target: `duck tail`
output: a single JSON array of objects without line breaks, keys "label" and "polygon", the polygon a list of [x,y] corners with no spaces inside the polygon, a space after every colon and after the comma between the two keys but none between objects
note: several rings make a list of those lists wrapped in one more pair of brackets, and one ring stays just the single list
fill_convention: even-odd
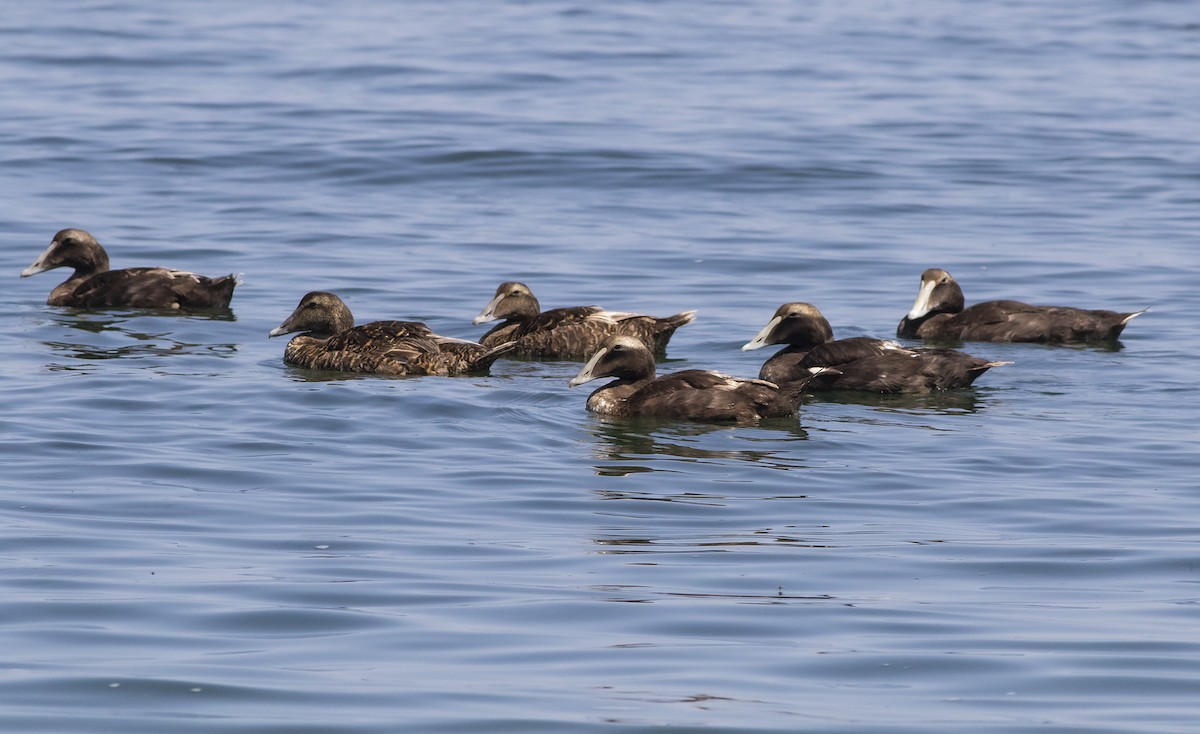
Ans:
[{"label": "duck tail", "polygon": [[236,287],[242,283],[242,274],[232,274],[210,278],[202,276],[192,276],[196,284],[185,289],[181,294],[186,302],[187,307],[194,308],[214,308],[223,309],[229,307]]},{"label": "duck tail", "polygon": [[494,346],[479,354],[478,356],[471,360],[470,371],[484,371],[490,368],[495,361],[502,355],[514,349],[517,345],[517,341],[509,341]]},{"label": "duck tail", "polygon": [[668,342],[677,329],[694,321],[696,310],[689,310],[671,316],[655,319],[652,328],[652,332],[648,339],[644,337],[643,341],[652,341],[651,348],[659,354],[664,353]]},{"label": "duck tail", "polygon": [[798,409],[802,406],[805,395],[810,394],[809,386],[816,380],[834,378],[844,373],[832,367],[809,367],[809,376],[779,385],[780,392]]},{"label": "duck tail", "polygon": [[1104,337],[1105,339],[1114,340],[1118,339],[1128,323],[1133,319],[1149,311],[1151,307],[1147,307],[1140,310],[1127,314],[1117,314],[1122,316],[1120,320],[1111,326],[1108,332]]},{"label": "duck tail", "polygon": [[1120,321],[1120,325],[1123,327],[1130,321],[1135,318],[1151,310],[1151,307],[1147,307],[1138,311],[1131,313],[1127,315]]},{"label": "duck tail", "polygon": [[695,319],[696,310],[689,310],[657,320],[663,328],[670,328],[672,331],[691,322]]},{"label": "duck tail", "polygon": [[677,329],[685,324],[691,324],[696,318],[696,309],[692,307],[691,311],[681,311],[673,316],[662,319]]}]

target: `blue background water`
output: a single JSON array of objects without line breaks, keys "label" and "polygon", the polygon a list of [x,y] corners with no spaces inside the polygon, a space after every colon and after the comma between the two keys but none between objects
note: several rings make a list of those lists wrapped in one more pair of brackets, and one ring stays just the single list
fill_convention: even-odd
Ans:
[{"label": "blue background water", "polygon": [[[0,271],[12,278],[0,294],[0,730],[15,732],[455,732],[726,731],[785,732],[1193,732],[1200,717],[1200,412],[1196,380],[1200,202],[1200,19],[1192,2],[605,2],[52,2],[7,4],[0,22]],[[282,340],[265,338],[309,289],[338,291],[361,319],[421,318],[442,334],[478,337],[473,318],[502,279],[526,280],[547,307],[591,303],[664,315],[696,307],[699,319],[675,336],[666,368],[709,367],[751,376],[768,354],[737,351],[785,300],[816,303],[841,335],[891,335],[930,265],[954,272],[972,301],[998,297],[1152,312],[1132,323],[1119,350],[975,344],[968,351],[1015,364],[988,372],[973,390],[928,398],[816,398],[797,422],[738,429],[662,423],[607,424],[584,412],[585,391],[565,387],[579,365],[499,361],[489,377],[392,379],[313,375],[281,364]],[[109,249],[115,267],[155,264],[246,276],[229,319],[69,311],[43,305],[59,273],[16,279],[64,226],[89,228]]]}]

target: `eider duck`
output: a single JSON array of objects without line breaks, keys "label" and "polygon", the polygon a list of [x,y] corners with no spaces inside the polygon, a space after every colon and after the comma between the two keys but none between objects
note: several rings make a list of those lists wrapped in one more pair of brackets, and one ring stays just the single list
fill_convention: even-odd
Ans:
[{"label": "eider duck", "polygon": [[918,295],[911,309],[898,325],[897,337],[950,342],[968,341],[1031,342],[1050,344],[1115,341],[1130,320],[1146,311],[1120,312],[1051,306],[1036,306],[1010,300],[987,301],[965,308],[962,290],[950,274],[944,270],[932,268],[922,274]]},{"label": "eider duck", "polygon": [[571,388],[602,377],[613,377],[617,379],[591,392],[586,404],[587,409],[604,416],[629,417],[639,416],[753,424],[764,418],[796,416],[805,388],[801,382],[783,389],[767,381],[737,378],[710,371],[694,369],[681,371],[657,377],[654,355],[640,339],[628,335],[616,335],[606,338],[578,375],[568,383]]},{"label": "eider duck", "polygon": [[478,324],[498,319],[506,319],[482,336],[480,343],[488,346],[508,341],[517,341],[514,355],[532,359],[586,361],[593,355],[605,338],[615,334],[632,335],[645,342],[657,355],[662,355],[675,330],[693,320],[696,311],[687,311],[663,318],[631,313],[608,311],[596,306],[566,307],[542,312],[537,300],[527,286],[518,282],[504,282],[497,288],[493,299],[472,322]]},{"label": "eider duck", "polygon": [[474,342],[437,335],[423,323],[404,321],[377,321],[355,327],[352,312],[336,294],[315,290],[305,295],[291,315],[279,326],[268,333],[270,337],[301,331],[287,343],[283,358],[285,363],[311,369],[390,375],[456,375],[485,372],[499,355],[513,348],[512,342],[486,347]]},{"label": "eider duck", "polygon": [[156,309],[212,309],[228,307],[235,287],[241,280],[235,275],[212,278],[189,272],[156,267],[145,267],[110,270],[108,255],[92,235],[82,229],[63,229],[56,234],[48,248],[27,268],[20,275],[25,277],[63,266],[75,268],[73,275],[52,290],[47,301],[48,305],[87,308],[118,307]]},{"label": "eider duck", "polygon": [[[918,393],[966,387],[990,368],[1008,363],[988,361],[959,351],[947,349],[908,349],[895,342],[867,337],[856,337],[834,340],[831,326],[818,309],[810,304],[796,302],[782,305],[755,338],[741,348],[745,351],[780,343],[789,345],[771,357],[760,370],[759,378],[783,385],[798,380],[811,380],[809,390],[850,390],[883,393]],[[812,379],[812,370],[822,367],[833,367],[833,371]]]}]

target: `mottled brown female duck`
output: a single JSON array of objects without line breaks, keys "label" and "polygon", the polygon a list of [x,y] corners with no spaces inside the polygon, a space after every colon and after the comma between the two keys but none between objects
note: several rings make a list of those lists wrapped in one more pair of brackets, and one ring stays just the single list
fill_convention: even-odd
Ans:
[{"label": "mottled brown female duck", "polygon": [[512,342],[486,347],[474,342],[437,335],[423,323],[404,321],[378,321],[356,326],[351,311],[336,294],[315,290],[305,295],[291,315],[278,327],[269,332],[270,337],[301,331],[287,343],[284,354],[284,363],[311,369],[390,375],[455,375],[486,372],[499,355],[513,348]]},{"label": "mottled brown female duck", "polygon": [[1000,300],[983,302],[964,309],[965,302],[961,288],[947,271],[933,268],[922,273],[919,292],[912,308],[899,324],[897,332],[898,337],[950,342],[972,341],[1031,342],[1050,344],[1115,341],[1130,320],[1146,311],[1120,312],[1052,306],[1036,306],[1016,301]]},{"label": "mottled brown female duck", "polygon": [[74,274],[52,290],[47,301],[48,305],[87,308],[118,307],[174,310],[227,308],[239,279],[235,274],[212,278],[189,272],[156,267],[145,267],[110,270],[108,255],[92,235],[82,229],[64,229],[56,233],[51,244],[20,276],[26,277],[59,267],[72,267]]},{"label": "mottled brown female duck", "polygon": [[479,341],[486,346],[516,340],[514,355],[534,359],[584,361],[591,357],[607,337],[616,334],[630,335],[641,339],[659,355],[664,355],[667,343],[676,329],[694,320],[695,311],[685,311],[670,317],[660,318],[638,314],[608,311],[596,306],[566,307],[542,312],[537,300],[526,285],[516,282],[505,282],[498,287],[492,300],[474,320],[475,325],[502,318],[506,320],[489,331]]},{"label": "mottled brown female duck", "polygon": [[754,424],[763,418],[795,416],[799,410],[804,387],[800,382],[783,390],[770,382],[732,377],[715,372],[692,369],[657,377],[654,356],[641,340],[627,335],[615,335],[607,338],[569,385],[574,387],[599,378],[612,377],[616,379],[592,392],[586,403],[587,409],[602,415],[617,417],[643,416],[745,424]]},{"label": "mottled brown female duck", "polygon": [[[951,349],[907,349],[895,342],[867,337],[856,337],[834,340],[831,326],[817,308],[809,304],[796,302],[780,306],[772,318],[753,340],[742,347],[743,352],[775,344],[789,345],[767,360],[760,371],[760,378],[783,385],[799,380],[811,380],[809,390],[851,390],[884,393],[921,393],[969,386],[989,368],[1007,363],[989,361]],[[813,369],[830,367],[835,369],[812,380]]]}]

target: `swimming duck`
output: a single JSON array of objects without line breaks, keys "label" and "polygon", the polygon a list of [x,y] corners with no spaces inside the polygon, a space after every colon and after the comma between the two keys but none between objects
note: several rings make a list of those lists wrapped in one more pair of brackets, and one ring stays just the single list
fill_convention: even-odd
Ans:
[{"label": "swimming duck", "polygon": [[474,325],[502,318],[506,320],[488,331],[479,341],[486,346],[512,340],[517,342],[513,355],[536,359],[585,361],[592,356],[605,338],[614,334],[632,335],[644,341],[659,355],[664,354],[667,343],[677,328],[689,323],[694,319],[695,311],[685,311],[670,317],[660,318],[638,314],[608,311],[596,306],[570,307],[541,311],[539,303],[527,286],[518,282],[505,282],[498,287],[492,300],[474,320]]},{"label": "swimming duck", "polygon": [[654,355],[640,339],[629,335],[616,335],[606,338],[578,375],[568,383],[571,388],[602,377],[617,378],[592,392],[586,403],[587,409],[602,415],[617,417],[642,416],[753,424],[763,418],[795,416],[799,410],[804,385],[799,383],[784,389],[766,381],[732,377],[715,372],[695,369],[657,376]]},{"label": "swimming duck", "polygon": [[235,287],[241,280],[235,275],[212,278],[189,272],[156,267],[145,267],[110,270],[108,255],[92,235],[81,229],[64,229],[55,234],[51,244],[20,276],[27,277],[55,268],[67,266],[75,269],[73,275],[52,290],[47,301],[48,305],[86,308],[117,307],[160,309],[207,309],[228,307]]},{"label": "swimming duck", "polygon": [[284,363],[311,369],[390,375],[456,375],[485,372],[499,355],[513,348],[514,344],[510,342],[488,347],[470,341],[437,335],[423,323],[406,321],[378,321],[356,326],[351,311],[336,294],[316,290],[305,295],[291,315],[279,326],[268,333],[270,337],[301,331],[287,343],[284,354]]},{"label": "swimming duck", "polygon": [[[885,393],[918,393],[971,386],[972,382],[989,369],[1007,363],[989,361],[951,349],[908,349],[895,342],[867,337],[856,337],[834,340],[831,326],[817,308],[807,303],[794,302],[782,305],[755,338],[741,348],[745,351],[780,343],[789,345],[766,361],[760,371],[759,377],[782,385],[798,380],[811,380],[809,390],[852,390]],[[812,380],[812,369],[832,366],[832,371]]]},{"label": "swimming duck", "polygon": [[898,325],[897,337],[955,342],[962,341],[1033,342],[1050,344],[1115,341],[1129,321],[1146,311],[1120,312],[1051,306],[1036,306],[1009,300],[1000,300],[983,302],[964,309],[964,297],[960,287],[946,270],[931,268],[922,273],[918,295],[911,309]]}]

